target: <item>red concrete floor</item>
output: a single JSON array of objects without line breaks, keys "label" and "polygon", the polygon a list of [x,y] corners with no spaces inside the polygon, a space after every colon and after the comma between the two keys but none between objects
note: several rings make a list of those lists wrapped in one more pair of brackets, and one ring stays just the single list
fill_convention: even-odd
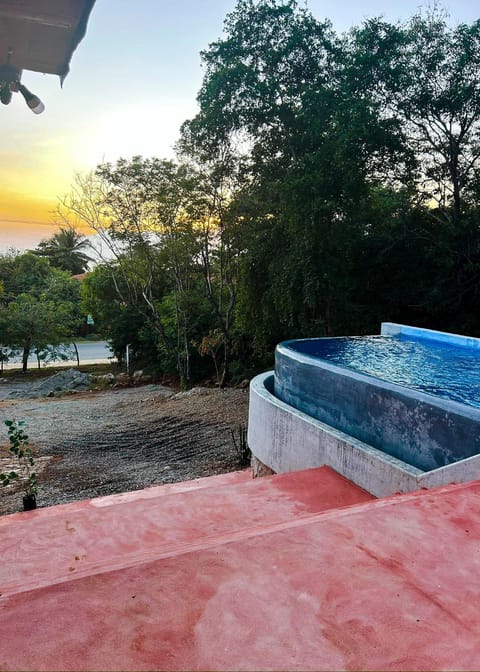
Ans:
[{"label": "red concrete floor", "polygon": [[471,670],[480,668],[480,482],[376,500],[327,468],[247,481],[242,473],[226,482],[219,479],[168,491],[161,488],[4,517],[0,522],[0,669],[9,670],[348,670]]}]

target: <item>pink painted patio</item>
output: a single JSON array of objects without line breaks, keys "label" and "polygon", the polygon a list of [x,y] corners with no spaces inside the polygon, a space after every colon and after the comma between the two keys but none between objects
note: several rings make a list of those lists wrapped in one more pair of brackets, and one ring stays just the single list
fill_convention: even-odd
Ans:
[{"label": "pink painted patio", "polygon": [[467,670],[480,669],[480,482],[474,482],[380,499],[376,499],[325,466],[320,468],[252,480],[246,471],[17,514],[0,519],[1,560],[0,569],[0,668],[4,670],[417,670]]}]

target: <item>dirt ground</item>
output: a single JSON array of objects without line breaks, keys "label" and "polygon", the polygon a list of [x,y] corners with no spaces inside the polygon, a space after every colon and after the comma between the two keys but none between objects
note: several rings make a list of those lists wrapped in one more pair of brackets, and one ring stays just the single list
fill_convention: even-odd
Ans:
[{"label": "dirt ground", "polygon": [[[168,387],[153,385],[85,392],[58,397],[30,399],[22,397],[9,398],[11,391],[28,394],[29,384],[13,377],[0,386],[0,472],[13,466],[9,453],[5,419],[24,420],[36,458],[39,481],[38,506],[48,506],[87,498],[139,489],[155,484],[175,482],[234,470],[243,466],[240,433],[247,426],[248,408],[248,390],[195,388],[185,393],[176,394]],[[17,481],[12,485],[0,487],[0,514],[14,513],[22,508],[22,489]]]}]

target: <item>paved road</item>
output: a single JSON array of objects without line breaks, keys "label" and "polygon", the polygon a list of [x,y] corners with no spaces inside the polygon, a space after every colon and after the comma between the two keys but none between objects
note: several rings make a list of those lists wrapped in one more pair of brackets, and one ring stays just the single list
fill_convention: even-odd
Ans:
[{"label": "paved road", "polygon": [[[82,342],[77,344],[80,360],[80,364],[106,363],[112,361],[113,355],[106,342],[100,341],[95,342]],[[8,362],[8,364],[4,364],[4,369],[18,368],[21,364],[21,356]],[[45,366],[76,365],[76,360],[74,357],[72,360],[53,362]],[[35,354],[29,357],[29,368],[33,368],[37,366],[37,362]]]}]

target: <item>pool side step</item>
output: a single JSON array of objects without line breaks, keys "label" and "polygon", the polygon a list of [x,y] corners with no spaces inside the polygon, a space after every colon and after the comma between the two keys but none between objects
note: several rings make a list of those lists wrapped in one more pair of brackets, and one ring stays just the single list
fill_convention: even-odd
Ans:
[{"label": "pool side step", "polygon": [[[478,635],[480,624],[478,575],[480,570],[478,543],[480,535],[480,482],[417,492],[311,513],[313,501],[294,512],[302,497],[296,487],[312,488],[334,482],[345,494],[344,484],[327,471],[314,469],[310,475],[287,474],[236,485],[203,489],[154,499],[157,517],[164,514],[171,522],[182,521],[181,510],[198,507],[207,495],[217,502],[218,516],[232,514],[222,490],[264,490],[263,500],[266,511],[277,504],[284,514],[290,499],[290,515],[287,520],[273,517],[262,525],[228,526],[202,537],[150,543],[150,554],[114,555],[97,571],[77,572],[29,591],[4,592],[2,578],[0,602],[1,669],[160,670],[465,670],[480,669]],[[31,559],[30,571],[36,569],[35,559],[49,557],[53,563],[73,538],[81,545],[80,524],[96,544],[104,544],[102,516],[123,518],[123,536],[134,538],[152,500],[139,500],[109,507],[86,506],[69,517],[58,516],[64,526],[64,535],[46,525],[29,539],[9,535],[3,548],[9,555],[9,565]],[[2,528],[2,533],[13,527],[20,534],[19,517],[12,517]],[[54,522],[56,517],[27,514],[26,520]],[[283,498],[271,485],[283,482]],[[180,506],[177,519],[171,512],[175,499]],[[114,552],[118,546],[118,530],[113,528]],[[191,513],[201,523],[202,508]],[[262,502],[250,493],[252,506]],[[249,500],[239,495],[239,505]],[[82,521],[82,511],[91,518]]]},{"label": "pool side step", "polygon": [[84,576],[122,568],[149,561],[153,558],[170,556],[225,542],[229,538],[261,534],[272,526],[283,526],[319,513],[372,501],[373,497],[327,467],[319,468],[247,481],[243,473],[236,483],[213,477],[210,488],[206,478],[199,488],[165,492],[164,487],[156,489],[156,497],[151,488],[141,493],[127,493],[123,496],[94,499],[5,517],[1,520],[2,560],[0,567],[0,583],[3,595],[30,590]]}]

